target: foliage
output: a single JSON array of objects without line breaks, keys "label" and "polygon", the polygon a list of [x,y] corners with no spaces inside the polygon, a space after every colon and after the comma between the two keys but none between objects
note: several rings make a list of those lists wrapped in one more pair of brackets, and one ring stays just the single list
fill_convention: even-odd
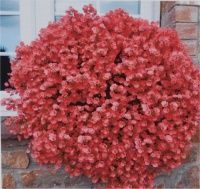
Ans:
[{"label": "foliage", "polygon": [[143,188],[152,187],[154,177],[161,171],[168,171],[179,166],[186,156],[188,145],[198,126],[200,115],[200,73],[191,60],[175,31],[168,29],[159,28],[154,22],[150,24],[145,20],[133,18],[121,9],[109,12],[104,16],[98,16],[95,9],[91,6],[85,6],[82,14],[71,8],[62,19],[57,22],[49,24],[47,28],[41,30],[39,37],[29,45],[21,43],[16,51],[17,55],[13,62],[10,83],[16,90],[20,97],[17,101],[6,99],[4,103],[10,108],[16,109],[18,116],[6,119],[6,123],[12,133],[17,134],[24,138],[30,138],[30,148],[32,155],[39,164],[52,164],[58,167],[64,165],[68,173],[74,177],[83,174],[91,178],[94,183],[99,181],[107,183],[107,187],[128,187]]}]

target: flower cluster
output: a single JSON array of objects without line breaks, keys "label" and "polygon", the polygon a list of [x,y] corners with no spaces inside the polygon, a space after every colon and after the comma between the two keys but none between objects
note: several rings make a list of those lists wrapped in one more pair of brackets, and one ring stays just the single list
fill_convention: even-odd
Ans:
[{"label": "flower cluster", "polygon": [[97,15],[95,10],[91,5],[83,7],[84,13],[80,13],[71,8],[64,17],[54,23],[50,23],[47,28],[41,30],[39,37],[29,45],[21,43],[16,50],[16,57],[13,61],[10,82],[10,86],[15,87],[15,91],[21,97],[17,100],[7,99],[3,102],[11,109],[18,111],[18,116],[6,119],[6,124],[12,133],[19,135],[22,138],[30,138],[30,148],[32,155],[39,164],[53,164],[58,168],[64,164],[66,170],[71,176],[86,175],[95,183],[100,182],[106,183],[107,187],[120,188],[128,187],[133,188],[144,188],[151,187],[155,176],[161,171],[168,171],[179,166],[186,156],[188,144],[197,129],[200,118],[200,71],[193,64],[183,45],[181,44],[176,32],[172,30],[159,28],[155,22],[150,24],[145,20],[133,18],[121,9],[109,12],[103,16]]}]

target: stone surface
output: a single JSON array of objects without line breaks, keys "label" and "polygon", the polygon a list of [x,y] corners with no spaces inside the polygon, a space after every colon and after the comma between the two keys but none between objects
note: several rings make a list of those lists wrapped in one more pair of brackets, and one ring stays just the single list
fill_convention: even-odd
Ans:
[{"label": "stone surface", "polygon": [[50,188],[65,188],[65,187],[64,183],[66,179],[69,179],[69,175],[62,169],[57,172],[52,172],[47,170],[43,170],[43,172],[41,172],[41,173],[37,178],[37,179],[36,183],[40,183],[40,187],[45,188],[43,187]]},{"label": "stone surface", "polygon": [[183,163],[191,163],[195,162],[200,161],[200,143],[195,143],[191,144],[191,147],[188,151],[187,156]]},{"label": "stone surface", "polygon": [[168,180],[170,181],[171,178],[169,174],[165,173],[159,173],[161,174],[157,176],[154,181],[154,187],[152,188],[157,189],[166,188],[166,184],[165,181]]},{"label": "stone surface", "polygon": [[191,56],[193,63],[197,65],[198,66],[200,66],[199,62],[198,64],[198,60],[197,56]]},{"label": "stone surface", "polygon": [[191,189],[195,189],[199,188],[199,180],[200,176],[199,167],[200,166],[199,162],[195,162],[190,163],[187,163],[183,164],[179,167],[167,173],[162,173],[158,176],[156,178],[154,182],[154,189],[159,188],[169,188],[173,189],[178,188]]},{"label": "stone surface", "polygon": [[[100,183],[96,184],[92,184],[90,180],[83,176],[70,178],[70,176],[62,169],[57,172],[53,172],[52,169],[49,169],[45,166],[41,167],[37,165],[32,161],[31,161],[29,166],[25,169],[13,169],[9,167],[7,170],[4,166],[3,173],[9,173],[12,169],[13,177],[20,178],[16,180],[16,187],[19,188],[78,188],[99,189],[103,189],[106,187]],[[194,143],[196,144],[192,144],[192,148],[189,152],[186,160],[182,166],[168,173],[162,173],[155,179],[155,183],[154,188],[178,188],[176,187],[183,188],[192,188],[189,186],[198,186],[190,183],[195,181],[195,173],[191,175],[191,172],[195,172],[197,168],[190,169],[191,166],[194,167],[199,164],[199,148],[198,143]],[[16,150],[22,147],[20,142],[16,141],[14,148]],[[3,144],[4,148],[7,146],[8,148],[13,150],[13,145],[8,145]],[[186,182],[181,181],[186,178],[188,177]]]},{"label": "stone surface", "polygon": [[2,165],[6,167],[13,168],[27,168],[29,164],[29,160],[28,156],[25,151],[17,150],[19,151],[3,151],[2,154]]},{"label": "stone surface", "polygon": [[194,167],[190,167],[182,176],[181,178],[178,182],[177,181],[176,188],[190,188],[194,189],[196,188],[200,188],[200,179],[199,181],[200,170],[199,166],[192,166]]},{"label": "stone surface", "polygon": [[4,124],[4,121],[6,118],[7,117],[3,116],[1,118],[1,138],[4,139],[16,139],[16,136],[11,134]]},{"label": "stone surface", "polygon": [[27,188],[25,187],[32,188],[78,188],[93,188],[90,179],[87,178],[83,176],[75,177],[70,178],[69,174],[68,174],[62,169],[56,172],[50,169],[49,170],[43,167],[44,168],[39,168],[38,166],[34,166],[34,168],[38,168],[37,170],[27,171],[22,172],[20,177],[21,183],[19,183],[19,186],[21,186],[21,188]]},{"label": "stone surface", "polygon": [[27,187],[29,187],[33,186],[35,181],[36,181],[36,177],[38,176],[39,171],[29,171],[31,172],[23,173],[21,175],[22,184]]},{"label": "stone surface", "polygon": [[3,175],[3,188],[15,188],[15,181],[13,177],[10,173],[6,173],[8,174]]},{"label": "stone surface", "polygon": [[154,185],[154,189],[164,189],[165,188],[164,184],[159,184],[155,186]]},{"label": "stone surface", "polygon": [[65,184],[65,188],[90,188],[92,187],[92,183],[91,183],[90,179],[87,178],[83,176],[78,176],[80,177],[75,177],[69,178],[69,177],[65,179],[64,184]]},{"label": "stone surface", "polygon": [[1,148],[2,146],[2,151],[10,151],[19,150],[23,150],[25,151],[27,149],[28,143],[30,141],[26,140],[19,141],[16,139],[3,139],[2,141]]},{"label": "stone surface", "polygon": [[191,142],[200,143],[200,129],[198,129],[197,133],[193,136],[192,140],[193,141]]},{"label": "stone surface", "polygon": [[197,36],[198,32],[198,27],[197,23],[176,23],[176,27],[175,28],[178,34],[181,39],[197,39],[198,35]]},{"label": "stone surface", "polygon": [[106,185],[101,183],[95,183],[94,185],[93,183],[91,189],[106,189]]}]

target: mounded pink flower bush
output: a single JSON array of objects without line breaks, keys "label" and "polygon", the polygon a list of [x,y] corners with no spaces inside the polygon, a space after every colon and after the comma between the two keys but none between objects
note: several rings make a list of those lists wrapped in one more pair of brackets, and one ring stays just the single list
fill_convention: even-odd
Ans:
[{"label": "mounded pink flower bush", "polygon": [[30,150],[32,155],[39,164],[52,164],[59,168],[62,164],[71,176],[85,175],[91,178],[93,183],[100,182],[106,183],[107,187],[120,188],[128,187],[133,188],[143,188],[152,187],[154,177],[162,171],[169,171],[179,166],[186,156],[188,147],[191,139],[197,129],[200,118],[200,71],[195,67],[175,31],[168,29],[159,28],[154,22],[150,24],[145,20],[133,18],[121,9],[109,12],[104,16],[98,16],[95,9],[91,6],[85,6],[83,14],[71,8],[64,17],[57,22],[49,24],[47,28],[41,30],[39,37],[29,45],[20,44],[16,51],[16,57],[13,61],[10,84],[20,96],[18,100],[8,99],[3,101],[9,109],[15,109],[19,116],[7,118],[6,123],[12,133],[30,139]]}]

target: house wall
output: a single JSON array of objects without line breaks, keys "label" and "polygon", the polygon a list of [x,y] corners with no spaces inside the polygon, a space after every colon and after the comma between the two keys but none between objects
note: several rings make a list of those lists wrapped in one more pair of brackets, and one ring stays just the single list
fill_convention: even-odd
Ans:
[{"label": "house wall", "polygon": [[180,38],[186,46],[187,49],[193,60],[195,64],[200,64],[200,1],[164,1],[162,2],[161,3],[161,26],[175,29],[178,33],[180,37]]},{"label": "house wall", "polygon": [[[178,32],[179,36],[182,41],[186,46],[188,52],[192,58],[194,63],[200,66],[200,1],[162,1],[161,4],[161,27],[173,28]],[[156,178],[155,183],[155,188],[200,188],[200,131],[198,131],[196,135],[192,140],[191,149],[188,154],[188,156],[186,160],[180,167],[173,171],[167,174],[162,174]]]},{"label": "house wall", "polygon": [[[86,177],[79,177],[71,178],[65,173],[63,169],[55,174],[45,167],[39,167],[26,152],[27,145],[27,141],[19,142],[14,138],[11,138],[9,134],[5,131],[3,131],[2,150],[2,174],[3,188],[75,188],[94,188],[98,187],[90,182]],[[200,7],[199,2],[182,2],[166,1],[161,3],[161,27],[168,27],[176,29],[181,39],[187,46],[189,52],[195,64],[200,64]],[[163,173],[155,179],[155,188],[200,188],[199,180],[200,168],[200,132],[198,132],[196,136],[193,138],[190,151],[187,158],[182,166],[170,173]]]}]

